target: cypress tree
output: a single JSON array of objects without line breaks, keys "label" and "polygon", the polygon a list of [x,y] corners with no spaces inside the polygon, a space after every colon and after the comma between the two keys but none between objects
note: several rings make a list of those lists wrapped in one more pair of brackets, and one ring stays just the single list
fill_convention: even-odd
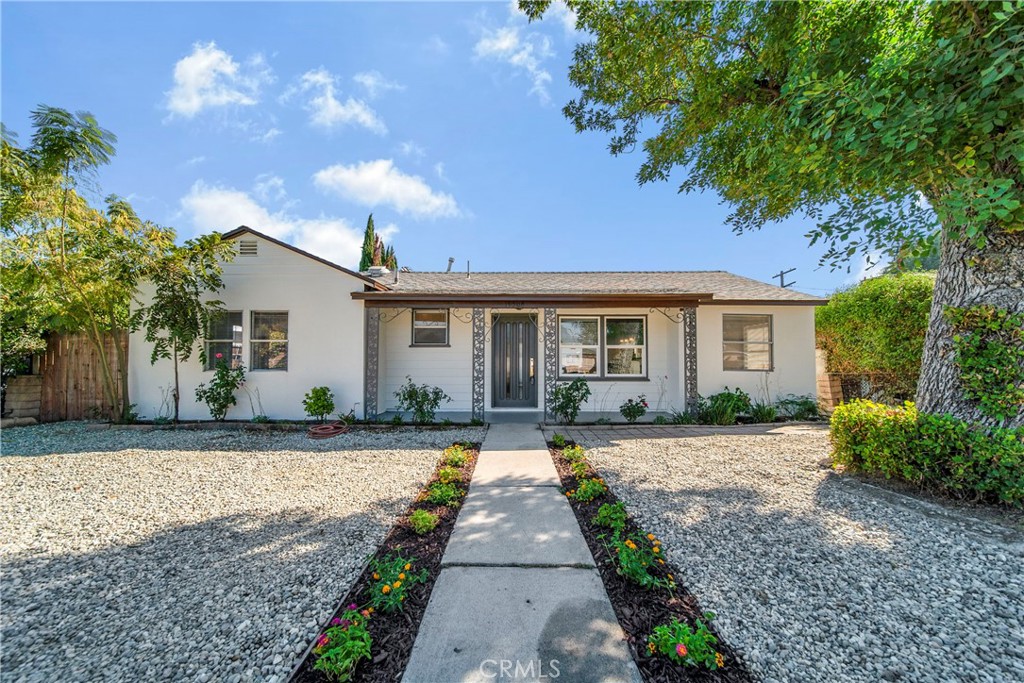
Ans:
[{"label": "cypress tree", "polygon": [[372,212],[368,218],[367,224],[365,229],[359,266],[359,272],[367,272],[373,264],[377,238],[375,232]]}]

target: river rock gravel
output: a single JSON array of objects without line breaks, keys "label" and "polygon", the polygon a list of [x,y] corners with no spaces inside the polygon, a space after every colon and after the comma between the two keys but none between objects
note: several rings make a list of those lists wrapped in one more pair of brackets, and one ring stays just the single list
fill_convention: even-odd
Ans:
[{"label": "river rock gravel", "polygon": [[82,422],[4,429],[0,462],[0,541],[3,654],[0,678],[5,681],[187,680],[200,681],[283,681],[381,540],[432,472],[442,448],[457,440],[481,441],[484,429],[358,431],[323,441],[310,441],[303,433],[111,429],[94,431]]},{"label": "river rock gravel", "polygon": [[704,607],[717,612],[720,631],[743,654],[753,672],[765,681],[1024,681],[1024,544],[1019,533],[944,511],[903,496],[879,495],[868,486],[829,472],[827,431],[793,426],[758,435],[710,435],[693,428],[679,438],[623,438],[610,430],[603,436],[595,431],[580,439],[592,461],[638,521],[663,540],[669,554]]}]

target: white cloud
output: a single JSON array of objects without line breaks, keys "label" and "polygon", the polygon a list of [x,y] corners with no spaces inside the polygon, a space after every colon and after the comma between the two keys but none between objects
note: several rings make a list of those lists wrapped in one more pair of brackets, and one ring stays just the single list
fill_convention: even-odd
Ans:
[{"label": "white cloud", "polygon": [[280,99],[285,102],[297,93],[311,93],[312,97],[307,101],[305,107],[310,113],[310,121],[313,125],[328,129],[343,125],[359,125],[381,136],[387,133],[387,127],[374,110],[361,100],[349,96],[343,104],[336,95],[336,77],[322,67],[307,72],[300,77],[298,85],[289,88]]},{"label": "white cloud", "polygon": [[253,188],[254,193],[263,201],[273,200],[280,201],[287,197],[283,178],[269,173],[264,173],[257,176]]},{"label": "white cloud", "polygon": [[441,37],[436,34],[432,34],[427,40],[424,45],[425,51],[436,56],[444,56],[448,54],[450,50],[449,46]]},{"label": "white cloud", "polygon": [[523,28],[510,23],[496,29],[482,28],[481,36],[474,47],[474,53],[477,58],[503,62],[511,66],[516,70],[526,74],[532,83],[530,94],[536,94],[542,103],[550,102],[550,96],[547,88],[552,80],[551,74],[543,67],[543,62],[553,55],[550,39],[546,36],[535,33],[524,33]]},{"label": "white cloud", "polygon": [[323,169],[314,174],[314,181],[317,186],[356,203],[368,206],[389,205],[400,213],[420,218],[452,217],[460,215],[460,210],[454,198],[448,194],[434,191],[421,177],[406,174],[396,168],[390,158],[356,163],[349,166],[338,164]]},{"label": "white cloud", "polygon": [[193,118],[205,109],[232,106],[252,106],[259,102],[261,88],[274,80],[273,73],[262,56],[257,54],[241,65],[212,41],[208,43],[194,43],[192,53],[175,63],[173,78],[174,86],[166,95],[166,105],[171,117]]},{"label": "white cloud", "polygon": [[353,76],[353,80],[365,89],[369,98],[374,99],[379,95],[387,91],[392,90],[401,91],[405,90],[405,86],[397,82],[386,79],[379,71],[373,70],[358,73]]},{"label": "white cloud", "polygon": [[202,155],[198,155],[191,158],[181,164],[184,167],[189,167],[197,165],[202,163],[206,161],[206,157]]},{"label": "white cloud", "polygon": [[411,140],[400,143],[398,148],[400,153],[418,160],[423,158],[425,156],[426,152],[425,148]]},{"label": "white cloud", "polygon": [[[297,217],[282,211],[272,212],[246,192],[237,189],[205,184],[201,179],[193,185],[188,194],[181,199],[181,207],[192,223],[197,232],[226,231],[245,225],[340,265],[351,268],[357,267],[360,255],[363,232],[362,227],[355,227],[343,218],[321,216],[314,218]],[[390,224],[379,230],[385,238],[390,238],[399,231],[396,225]]]},{"label": "white cloud", "polygon": [[437,162],[434,166],[434,170],[439,179],[446,181],[449,181],[445,173],[445,166],[443,162]]}]

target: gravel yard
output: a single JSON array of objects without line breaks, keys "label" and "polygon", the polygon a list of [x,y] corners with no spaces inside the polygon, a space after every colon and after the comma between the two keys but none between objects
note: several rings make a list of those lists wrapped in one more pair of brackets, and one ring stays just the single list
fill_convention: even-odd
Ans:
[{"label": "gravel yard", "polygon": [[868,486],[832,474],[822,462],[828,455],[827,433],[822,429],[793,426],[761,435],[696,435],[676,438],[626,437],[592,431],[580,437],[591,461],[642,524],[663,539],[672,560],[684,571],[684,581],[707,608],[719,613],[718,626],[731,644],[743,652],[753,672],[766,681],[1024,681],[1024,541],[1019,533],[892,495],[881,495]]},{"label": "gravel yard", "polygon": [[370,554],[431,472],[442,449],[454,440],[482,440],[483,429],[365,431],[314,442],[297,432],[87,430],[81,422],[3,430],[0,464],[0,558],[2,566],[3,681],[158,680],[283,681]]}]

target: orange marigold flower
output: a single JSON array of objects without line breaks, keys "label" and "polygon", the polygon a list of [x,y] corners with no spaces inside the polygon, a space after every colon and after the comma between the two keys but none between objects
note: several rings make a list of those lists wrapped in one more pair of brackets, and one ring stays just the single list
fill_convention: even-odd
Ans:
[{"label": "orange marigold flower", "polygon": [[651,533],[648,533],[647,536],[648,540],[654,541],[655,540],[655,536]]},{"label": "orange marigold flower", "polygon": [[391,589],[391,585],[384,585],[381,589],[382,593],[385,594],[389,593]]},{"label": "orange marigold flower", "polygon": [[657,553],[655,554],[660,553],[660,548],[656,546],[652,549],[652,552]]},{"label": "orange marigold flower", "polygon": [[406,576],[404,573],[400,573],[397,577],[401,580],[405,580]]},{"label": "orange marigold flower", "polygon": [[404,567],[405,570],[407,571],[411,569],[411,564],[409,564],[407,563]]},{"label": "orange marigold flower", "polygon": [[401,581],[396,581],[392,584],[395,589],[402,587],[401,586]]},{"label": "orange marigold flower", "polygon": [[377,580],[381,579],[380,578],[379,574],[375,572],[373,575],[373,579]]}]

